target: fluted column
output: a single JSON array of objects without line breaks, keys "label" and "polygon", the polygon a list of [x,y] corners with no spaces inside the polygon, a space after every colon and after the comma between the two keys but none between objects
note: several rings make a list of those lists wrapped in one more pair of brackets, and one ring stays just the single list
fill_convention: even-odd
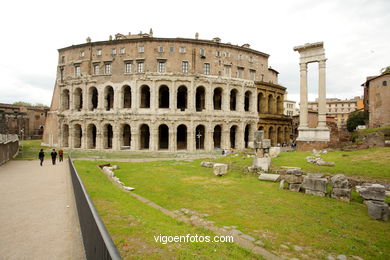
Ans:
[{"label": "fluted column", "polygon": [[322,128],[326,127],[326,76],[325,72],[326,68],[326,63],[325,65],[326,60],[320,60],[319,63],[319,79],[318,100],[318,126],[316,127]]},{"label": "fluted column", "polygon": [[302,127],[307,128],[308,126],[308,103],[307,82],[307,63],[300,63],[300,123],[299,127]]}]

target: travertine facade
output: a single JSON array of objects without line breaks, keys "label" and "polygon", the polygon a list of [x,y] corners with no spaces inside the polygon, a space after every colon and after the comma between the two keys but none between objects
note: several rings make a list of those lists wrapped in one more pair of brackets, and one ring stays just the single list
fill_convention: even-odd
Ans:
[{"label": "travertine facade", "polygon": [[[240,47],[222,43],[218,37],[211,41],[195,39],[169,38],[154,38],[152,34],[124,35],[117,34],[115,40],[100,42],[91,42],[60,49],[58,71],[51,107],[46,124],[43,143],[54,146],[88,149],[166,150],[171,151],[183,150],[192,151],[199,149],[208,151],[218,148],[247,148],[253,139],[253,133],[258,126],[259,118],[256,110],[257,98],[257,88],[254,81],[277,85],[277,71],[268,68],[268,55],[251,49],[247,44]],[[276,102],[277,97],[283,101],[283,96],[273,96]]]}]

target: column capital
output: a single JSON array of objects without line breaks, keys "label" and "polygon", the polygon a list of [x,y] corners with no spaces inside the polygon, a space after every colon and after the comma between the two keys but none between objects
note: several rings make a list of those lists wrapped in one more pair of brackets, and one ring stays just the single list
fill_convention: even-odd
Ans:
[{"label": "column capital", "polygon": [[300,67],[301,72],[302,70],[307,71],[307,63],[301,63],[300,64],[299,63]]},{"label": "column capital", "polygon": [[325,68],[326,66],[326,59],[322,59],[324,60],[320,60],[318,61],[319,67],[320,68]]}]

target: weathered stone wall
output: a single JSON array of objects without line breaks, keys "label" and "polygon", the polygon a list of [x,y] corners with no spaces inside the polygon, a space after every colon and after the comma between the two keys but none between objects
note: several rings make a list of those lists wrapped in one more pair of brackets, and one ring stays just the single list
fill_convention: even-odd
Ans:
[{"label": "weathered stone wall", "polygon": [[390,73],[383,75],[369,81],[368,86],[369,120],[369,127],[372,128],[390,125]]},{"label": "weathered stone wall", "polygon": [[17,135],[8,135],[0,134],[0,165],[4,164],[5,163],[17,155],[19,148],[19,140]]}]

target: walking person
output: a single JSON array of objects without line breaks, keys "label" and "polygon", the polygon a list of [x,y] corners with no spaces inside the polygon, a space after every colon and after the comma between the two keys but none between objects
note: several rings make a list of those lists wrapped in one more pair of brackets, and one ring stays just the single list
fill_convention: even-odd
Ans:
[{"label": "walking person", "polygon": [[43,148],[42,150],[41,148],[38,156],[40,161],[40,166],[44,166],[42,165],[44,160],[44,155]]},{"label": "walking person", "polygon": [[55,149],[53,149],[51,153],[52,163],[54,166],[56,163],[57,151],[56,153]]},{"label": "walking person", "polygon": [[61,148],[58,152],[59,158],[59,162],[62,162],[63,160],[63,151]]}]

